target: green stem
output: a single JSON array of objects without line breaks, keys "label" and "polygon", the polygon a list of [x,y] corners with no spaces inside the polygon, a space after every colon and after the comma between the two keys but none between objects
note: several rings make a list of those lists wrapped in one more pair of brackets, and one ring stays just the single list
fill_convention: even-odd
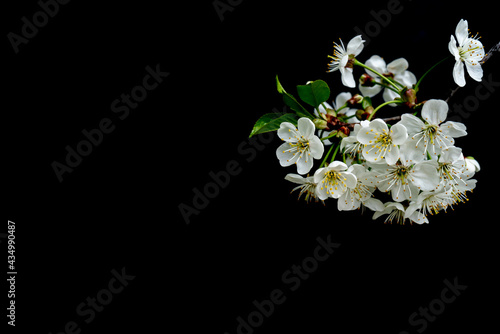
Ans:
[{"label": "green stem", "polygon": [[400,87],[396,85],[396,83],[378,72],[375,70],[364,64],[360,62],[356,59],[354,59],[354,65],[357,65],[369,70],[374,73],[394,87],[398,92],[400,91]]},{"label": "green stem", "polygon": [[330,161],[331,162],[333,162],[335,159],[337,152],[338,152],[341,145],[340,146],[340,141],[337,145],[335,150]]},{"label": "green stem", "polygon": [[387,85],[383,83],[375,82],[372,83],[375,84],[376,84],[391,90],[395,92],[399,95],[400,91],[397,90],[392,87]]},{"label": "green stem", "polygon": [[443,62],[449,58],[451,57],[449,55],[434,65],[427,71],[423,74],[423,76],[419,79],[414,88],[415,91],[418,92],[418,88],[421,82],[426,76],[429,73],[436,67]]},{"label": "green stem", "polygon": [[333,143],[330,148],[322,161],[319,168],[322,168],[324,165],[327,159],[327,158],[330,154],[334,146]]},{"label": "green stem", "polygon": [[391,100],[393,101],[388,101],[381,104],[374,109],[372,113],[371,113],[367,119],[368,120],[370,121],[378,110],[382,108],[384,106],[388,105],[392,103],[400,103],[398,104],[405,103],[401,100]]}]

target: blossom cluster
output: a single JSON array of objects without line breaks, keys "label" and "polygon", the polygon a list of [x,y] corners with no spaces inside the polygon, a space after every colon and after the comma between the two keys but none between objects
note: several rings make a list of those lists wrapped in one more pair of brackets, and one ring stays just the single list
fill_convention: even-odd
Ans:
[{"label": "blossom cluster", "polygon": [[[472,80],[481,81],[483,73],[481,60],[485,57],[484,48],[478,37],[469,35],[467,20],[461,20],[456,27],[455,36],[451,35],[448,50],[451,55],[439,62],[417,80],[417,76],[408,70],[409,64],[405,58],[398,58],[387,64],[381,56],[373,55],[363,64],[358,59],[364,48],[364,42],[360,35],[353,38],[347,45],[335,43],[328,72],[339,71],[343,85],[355,89],[354,68],[358,66],[364,69],[357,83],[360,93],[353,95],[349,92],[342,92],[329,105],[330,89],[323,80],[312,81],[297,87],[300,99],[313,108],[312,113],[305,107],[277,81],[278,92],[283,95],[284,101],[296,114],[264,115],[257,121],[251,135],[276,130],[279,137],[283,142],[275,151],[281,167],[296,166],[297,173],[289,173],[285,179],[298,185],[291,191],[299,190],[299,198],[305,196],[306,202],[336,199],[339,212],[366,208],[373,211],[373,219],[387,215],[385,222],[428,224],[428,216],[436,214],[468,200],[467,193],[476,187],[475,173],[480,170],[480,165],[473,157],[465,156],[454,140],[467,135],[466,126],[459,122],[447,121],[448,103],[440,99],[431,99],[419,102],[417,96],[421,82],[435,66],[450,58],[455,61],[452,75],[458,87],[466,85],[464,67]],[[401,107],[406,110],[399,116],[384,119],[374,116],[384,106]],[[384,102],[375,107],[371,99],[381,92]]]}]

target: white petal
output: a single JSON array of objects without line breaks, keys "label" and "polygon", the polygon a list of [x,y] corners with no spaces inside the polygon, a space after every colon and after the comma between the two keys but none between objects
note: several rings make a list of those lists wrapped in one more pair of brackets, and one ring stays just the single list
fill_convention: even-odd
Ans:
[{"label": "white petal", "polygon": [[297,139],[300,135],[296,128],[292,123],[288,122],[281,122],[280,127],[277,132],[279,138],[288,142],[297,142],[298,139]]},{"label": "white petal", "polygon": [[[368,59],[365,63],[365,65],[369,67],[382,74],[387,73],[387,68],[386,63],[383,59],[383,58],[377,55],[374,55]],[[378,78],[379,76],[373,72],[367,69],[364,70],[371,76],[375,78]]]},{"label": "white petal", "polygon": [[439,185],[440,181],[439,176],[437,172],[436,165],[437,163],[434,161],[425,161],[415,165],[412,171],[412,183],[416,186],[421,190],[426,191],[430,191],[436,189]]},{"label": "white petal", "polygon": [[337,109],[343,106],[348,100],[352,98],[352,94],[349,92],[343,92],[339,94],[338,94],[335,100],[335,108]]},{"label": "white petal", "polygon": [[314,159],[320,159],[322,156],[324,152],[324,146],[320,139],[316,136],[314,136],[310,139],[309,140],[309,145],[310,151]]},{"label": "white petal", "polygon": [[450,52],[454,57],[456,62],[460,61],[460,56],[459,51],[456,44],[456,41],[453,35],[452,34],[448,46]]},{"label": "white petal", "polygon": [[430,124],[434,125],[438,125],[446,120],[447,115],[448,111],[448,104],[443,100],[432,99],[427,101],[424,105],[421,112],[422,118]]},{"label": "white petal", "polygon": [[450,136],[454,138],[456,138],[461,137],[467,135],[466,128],[466,127],[463,123],[451,121],[449,121],[440,125],[439,129],[443,131],[441,132],[446,136]]},{"label": "white petal", "polygon": [[470,75],[472,79],[479,82],[482,80],[483,74],[483,70],[480,64],[478,63],[475,65],[473,65],[468,62],[465,62],[468,74]]},{"label": "white petal", "polygon": [[362,43],[366,42],[363,40],[361,35],[359,35],[351,39],[346,48],[347,54],[353,54],[356,56],[360,54],[364,47],[364,44]]},{"label": "white petal", "polygon": [[292,173],[290,173],[285,176],[285,180],[298,184],[304,184],[307,182],[305,178],[300,175]]},{"label": "white petal", "polygon": [[278,147],[276,151],[276,153],[280,163],[280,165],[284,167],[289,166],[295,163],[299,157],[299,153],[294,153],[294,151],[290,152],[291,147],[290,143],[284,143]]},{"label": "white petal", "polygon": [[372,97],[376,95],[381,91],[383,87],[379,85],[375,85],[371,87],[359,85],[359,89],[362,95],[365,96]]},{"label": "white petal", "polygon": [[389,73],[397,74],[401,74],[405,71],[407,70],[409,65],[407,60],[404,58],[398,58],[387,65],[387,69]]},{"label": "white petal", "polygon": [[342,83],[346,86],[351,88],[355,88],[356,86],[353,74],[353,70],[354,69],[350,68],[341,67],[340,69],[341,73],[341,77]]},{"label": "white petal", "polygon": [[386,152],[385,157],[387,164],[392,165],[396,164],[399,158],[399,154],[400,150],[399,149],[396,145],[395,147],[393,147],[389,150]]},{"label": "white petal", "polygon": [[298,120],[298,130],[303,137],[304,135],[304,138],[309,139],[314,135],[315,127],[314,123],[313,123],[309,118],[303,117]]},{"label": "white petal", "polygon": [[397,123],[403,124],[406,127],[407,131],[410,136],[415,134],[423,130],[425,125],[422,120],[415,116],[411,114],[406,113],[401,116],[401,121]]},{"label": "white petal", "polygon": [[460,46],[464,45],[465,42],[468,36],[468,24],[467,20],[461,19],[457,25],[456,28],[455,34],[457,38],[458,43]]},{"label": "white petal", "polygon": [[464,66],[461,60],[457,60],[454,66],[453,73],[453,77],[456,84],[461,87],[465,86],[466,82],[465,81],[464,70]]},{"label": "white petal", "polygon": [[299,174],[304,174],[308,173],[311,169],[313,165],[313,158],[305,153],[301,158],[297,160],[297,170]]}]

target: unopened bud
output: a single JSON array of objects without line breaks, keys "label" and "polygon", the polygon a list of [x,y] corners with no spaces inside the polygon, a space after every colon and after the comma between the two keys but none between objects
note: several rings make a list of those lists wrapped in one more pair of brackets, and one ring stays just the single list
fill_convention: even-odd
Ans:
[{"label": "unopened bud", "polygon": [[404,100],[409,108],[413,108],[416,104],[417,99],[416,95],[416,91],[413,89],[407,89],[404,93]]},{"label": "unopened bud", "polygon": [[359,80],[361,86],[369,87],[373,87],[375,83],[375,79],[368,74],[364,73],[366,74],[362,74]]},{"label": "unopened bud", "polygon": [[353,105],[360,104],[363,100],[363,96],[359,94],[355,94],[352,98],[347,101],[349,104]]},{"label": "unopened bud", "polygon": [[324,130],[328,129],[328,122],[326,120],[318,118],[317,118],[312,121],[317,129]]}]

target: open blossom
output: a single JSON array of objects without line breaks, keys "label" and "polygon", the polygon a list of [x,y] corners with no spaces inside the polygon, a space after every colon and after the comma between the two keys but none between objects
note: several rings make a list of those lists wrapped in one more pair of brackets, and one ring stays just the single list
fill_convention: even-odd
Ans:
[{"label": "open blossom", "polygon": [[423,120],[411,114],[402,114],[401,121],[397,124],[403,124],[406,128],[410,137],[406,142],[402,148],[407,151],[411,160],[416,161],[422,161],[426,156],[427,152],[436,159],[442,150],[454,145],[454,138],[465,136],[467,134],[465,125],[461,123],[450,121],[443,123],[446,119],[448,111],[448,106],[446,102],[442,100],[428,100],[424,105],[421,113]]},{"label": "open blossom", "polygon": [[351,131],[349,136],[342,139],[340,148],[342,152],[346,155],[351,159],[361,158],[360,157],[365,146],[365,145],[359,142],[357,138],[358,132],[369,125],[371,122],[364,120],[359,123],[354,125],[353,131]]},{"label": "open blossom", "polygon": [[300,189],[299,196],[299,200],[304,193],[306,202],[310,202],[314,198],[317,202],[318,200],[316,193],[316,183],[314,183],[314,176],[303,177],[297,174],[287,174],[285,177],[286,180],[300,185],[291,190],[293,192]]},{"label": "open blossom", "polygon": [[428,223],[427,218],[421,213],[417,211],[413,211],[410,216],[405,213],[407,209],[400,203],[396,202],[387,202],[385,205],[385,209],[375,212],[372,219],[376,219],[379,217],[386,214],[388,215],[384,222],[388,224],[388,222],[392,224],[393,221],[398,224],[404,224],[405,220],[408,219],[412,222],[420,224],[424,223]]},{"label": "open blossom", "polygon": [[395,164],[390,165],[382,164],[372,164],[372,177],[368,179],[371,182],[382,192],[390,192],[394,202],[399,202],[406,200],[414,200],[420,191],[432,191],[439,187],[440,181],[439,176],[437,171],[438,163],[432,160],[415,163],[405,157],[405,152],[401,151],[400,158]]},{"label": "open blossom", "polygon": [[[384,59],[377,55],[375,55],[368,59],[365,64],[385,76],[391,78],[409,88],[410,88],[418,81],[413,73],[407,70],[409,66],[408,61],[404,58],[398,58],[387,65]],[[369,86],[360,84],[359,89],[363,96],[373,97],[382,90],[383,86],[376,84]],[[391,101],[400,96],[398,93],[389,88],[385,88],[383,95],[384,101]],[[366,73],[370,75],[375,81],[380,83],[382,80],[378,75],[367,69],[365,69]],[[396,104],[390,104],[390,106],[396,106]]]},{"label": "open blossom", "polygon": [[362,165],[357,164],[349,167],[347,171],[354,174],[357,179],[357,185],[353,188],[347,188],[346,192],[339,197],[338,202],[338,211],[345,211],[359,209],[361,205],[365,206],[374,211],[384,210],[383,203],[379,200],[372,197],[372,193],[375,191],[376,187],[368,181],[368,170]]},{"label": "open blossom", "polygon": [[450,187],[456,189],[461,185],[466,185],[466,179],[468,179],[474,175],[474,170],[468,170],[461,149],[453,146],[442,151],[442,153],[439,157],[438,162],[438,172],[441,180],[441,184],[445,187]]},{"label": "open blossom", "polygon": [[315,134],[314,136],[315,127],[312,121],[307,118],[300,118],[298,121],[298,130],[292,123],[286,122],[282,122],[278,131],[278,136],[286,142],[279,146],[276,152],[278,158],[280,162],[281,166],[289,166],[295,163],[299,174],[305,174],[309,172],[313,165],[313,159],[320,159],[322,156],[324,151],[324,147],[320,139]]},{"label": "open blossom", "polygon": [[484,58],[485,54],[483,44],[478,40],[477,36],[470,36],[469,33],[467,20],[461,19],[455,30],[456,39],[452,34],[448,45],[450,53],[455,57],[456,62],[453,71],[453,77],[456,84],[463,87],[466,83],[464,73],[464,62],[468,73],[475,81],[482,81],[483,71],[480,61]]},{"label": "open blossom", "polygon": [[357,183],[357,179],[355,175],[347,171],[347,165],[338,161],[334,161],[327,167],[321,168],[316,171],[314,175],[314,181],[317,185],[316,190],[319,199],[324,200],[330,197],[333,198],[338,198],[346,192],[348,188],[355,188]]},{"label": "open blossom", "polygon": [[329,65],[329,69],[328,72],[339,70],[341,74],[341,79],[343,84],[348,87],[353,88],[356,86],[353,74],[353,62],[356,56],[360,54],[363,49],[365,42],[360,34],[349,41],[346,49],[341,39],[340,41],[340,46],[338,43],[334,43],[334,56],[329,56],[332,60]]},{"label": "open blossom", "polygon": [[399,150],[398,145],[402,145],[406,140],[408,136],[405,126],[400,124],[396,124],[389,129],[386,123],[380,119],[375,119],[367,126],[357,133],[357,138],[359,142],[365,145],[365,146],[362,152],[365,159],[369,162],[378,162],[385,158],[388,164],[391,165],[396,163],[399,157]]}]

